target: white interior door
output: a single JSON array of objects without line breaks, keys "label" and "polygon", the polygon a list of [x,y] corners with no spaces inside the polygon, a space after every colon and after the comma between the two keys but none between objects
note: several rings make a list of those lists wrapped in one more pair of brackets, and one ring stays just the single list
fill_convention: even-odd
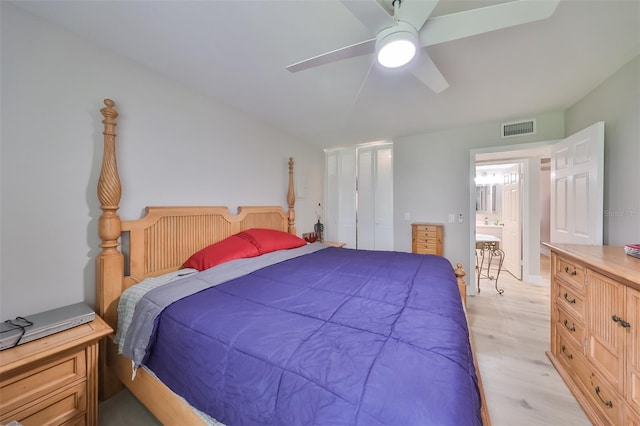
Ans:
[{"label": "white interior door", "polygon": [[551,242],[560,243],[601,245],[603,238],[603,183],[604,161],[604,122],[598,122],[555,144],[552,150],[551,161],[550,237]]},{"label": "white interior door", "polygon": [[376,173],[375,178],[376,184],[375,209],[376,214],[375,223],[375,249],[380,250],[393,250],[393,239],[394,241],[393,227],[393,147],[389,145],[376,150]]},{"label": "white interior door", "polygon": [[373,250],[393,250],[393,192],[392,145],[376,145],[357,149],[358,166],[357,175],[358,182],[357,193],[357,248]]},{"label": "white interior door", "polygon": [[505,254],[504,259],[503,268],[507,270],[517,279],[522,279],[522,234],[521,207],[522,209],[521,163],[504,170],[504,178],[502,200],[502,219],[504,224],[502,232],[502,243],[501,247]]},{"label": "white interior door", "polygon": [[357,191],[357,248],[362,249],[375,249],[375,210],[374,206],[375,198],[375,190],[374,181],[375,171],[374,152],[369,149],[358,149],[357,159],[358,163],[357,180],[358,178]]},{"label": "white interior door", "polygon": [[356,149],[345,149],[327,152],[326,161],[327,175],[325,199],[325,210],[326,214],[324,238],[329,241],[337,241],[345,243],[348,248],[356,248]]}]

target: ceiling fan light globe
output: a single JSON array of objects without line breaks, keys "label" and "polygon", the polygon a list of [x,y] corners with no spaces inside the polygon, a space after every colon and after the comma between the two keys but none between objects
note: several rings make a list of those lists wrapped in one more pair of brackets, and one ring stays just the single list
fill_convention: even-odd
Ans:
[{"label": "ceiling fan light globe", "polygon": [[391,68],[395,68],[400,67],[408,63],[413,59],[417,52],[418,40],[418,32],[409,24],[402,21],[398,21],[397,25],[383,30],[377,35],[376,42],[377,61],[384,67]]},{"label": "ceiling fan light globe", "polygon": [[410,62],[416,54],[416,47],[411,41],[403,39],[394,40],[386,44],[379,49],[377,58],[379,63],[386,68],[395,68],[400,67]]}]

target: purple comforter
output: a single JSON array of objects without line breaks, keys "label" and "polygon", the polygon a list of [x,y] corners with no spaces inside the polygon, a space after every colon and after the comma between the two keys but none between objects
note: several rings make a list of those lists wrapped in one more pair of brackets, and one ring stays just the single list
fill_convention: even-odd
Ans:
[{"label": "purple comforter", "polygon": [[442,257],[404,253],[327,248],[323,250],[273,265],[177,301],[164,310],[157,321],[145,364],[166,384],[195,407],[226,424],[262,424],[307,425],[314,424],[481,425],[479,395],[466,322],[453,270],[449,262]]}]

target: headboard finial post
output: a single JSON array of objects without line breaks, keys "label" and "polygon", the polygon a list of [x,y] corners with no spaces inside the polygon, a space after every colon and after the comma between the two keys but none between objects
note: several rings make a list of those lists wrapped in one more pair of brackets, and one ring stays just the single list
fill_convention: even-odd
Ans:
[{"label": "headboard finial post", "polygon": [[111,99],[104,99],[105,107],[100,110],[105,119],[101,122],[104,124],[104,150],[102,167],[98,183],[98,196],[101,206],[103,212],[99,220],[99,228],[98,232],[101,240],[102,255],[119,253],[118,248],[118,239],[121,233],[121,226],[120,219],[117,213],[121,196],[121,185],[118,173],[115,147],[116,127],[116,119],[119,114],[114,108],[115,104]]},{"label": "headboard finial post", "polygon": [[293,171],[294,163],[293,158],[289,157],[288,165],[289,169],[289,183],[287,196],[288,210],[288,233],[296,235],[295,218],[295,196]]},{"label": "headboard finial post", "polygon": [[[118,212],[121,195],[121,183],[118,174],[116,156],[116,119],[119,115],[115,108],[115,103],[110,99],[104,99],[105,106],[100,111],[104,117],[103,124],[104,147],[102,165],[97,187],[97,193],[102,213],[98,222],[98,235],[101,241],[102,252],[96,257],[96,311],[115,331],[117,323],[117,306],[119,297],[123,289],[124,258],[118,248],[122,225]],[[114,394],[121,388],[120,382],[107,367],[106,360],[106,348],[104,341],[100,346],[99,360],[100,388],[100,398],[105,399]]]},{"label": "headboard finial post", "polygon": [[122,226],[118,212],[121,195],[121,184],[118,174],[116,156],[116,119],[119,114],[114,108],[115,104],[111,99],[104,99],[105,106],[100,110],[104,118],[102,122],[104,126],[104,150],[101,171],[97,187],[98,196],[102,213],[98,222],[98,235],[101,241],[102,252],[97,257],[96,269],[97,281],[96,308],[98,312],[109,325],[115,327],[117,315],[117,300],[122,290],[122,283],[124,268],[123,254],[118,249]]}]

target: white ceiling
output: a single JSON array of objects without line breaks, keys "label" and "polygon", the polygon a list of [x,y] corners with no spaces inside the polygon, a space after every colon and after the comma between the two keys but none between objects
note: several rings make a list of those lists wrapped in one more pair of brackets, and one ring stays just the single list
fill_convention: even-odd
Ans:
[{"label": "white ceiling", "polygon": [[[337,0],[185,1],[63,1],[18,1],[14,4],[195,89],[218,101],[250,114],[300,139],[326,147],[385,139],[483,122],[528,118],[536,113],[563,110],[576,102],[640,52],[640,0],[561,0],[555,14],[549,19],[428,47],[428,52],[451,86],[437,96],[408,73],[384,73],[374,67],[355,104],[356,95],[372,61],[372,56],[359,57],[296,73],[287,72],[285,66],[303,59],[375,36]],[[441,0],[432,16],[440,15],[501,2],[480,0]]]}]

